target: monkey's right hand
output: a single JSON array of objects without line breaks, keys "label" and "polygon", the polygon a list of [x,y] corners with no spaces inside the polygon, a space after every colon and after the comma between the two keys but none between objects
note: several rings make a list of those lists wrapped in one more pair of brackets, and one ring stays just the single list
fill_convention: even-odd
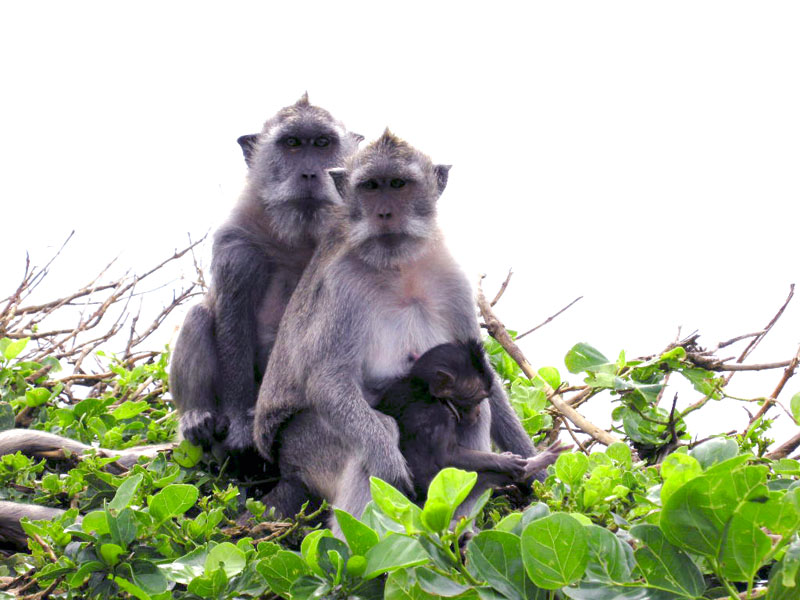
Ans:
[{"label": "monkey's right hand", "polygon": [[179,426],[182,436],[194,445],[201,446],[204,450],[208,450],[214,442],[224,439],[227,434],[229,427],[229,420],[226,416],[202,410],[191,410],[181,414],[179,421]]}]

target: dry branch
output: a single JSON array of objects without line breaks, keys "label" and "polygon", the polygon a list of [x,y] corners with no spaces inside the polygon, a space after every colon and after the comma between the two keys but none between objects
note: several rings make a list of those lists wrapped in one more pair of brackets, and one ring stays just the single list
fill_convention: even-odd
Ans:
[{"label": "dry branch", "polygon": [[[105,266],[98,275],[77,290],[43,302],[26,303],[33,291],[45,278],[71,236],[42,269],[33,265],[27,256],[22,279],[13,292],[3,300],[0,310],[0,338],[20,339],[29,338],[30,342],[18,359],[39,362],[48,357],[56,357],[68,374],[40,384],[51,388],[57,380],[65,384],[60,399],[70,403],[88,395],[96,397],[107,392],[116,374],[106,368],[94,373],[86,372],[82,363],[99,349],[115,344],[126,323],[130,322],[129,331],[116,357],[118,363],[128,368],[154,360],[158,353],[136,351],[140,346],[154,334],[169,315],[188,300],[203,291],[204,279],[193,250],[206,238],[195,241],[152,266],[141,275],[126,273],[114,280],[107,275],[114,261]],[[189,254],[198,276],[173,293],[171,301],[163,306],[147,326],[137,332],[142,306],[140,302],[139,311],[132,319],[129,310],[132,297],[150,293],[153,289],[139,292],[140,283],[157,274],[162,279],[169,275],[167,266]],[[128,392],[127,399],[145,398],[151,395],[158,386],[150,385]],[[30,382],[37,381],[44,376],[52,377],[49,364],[30,376]],[[87,393],[73,394],[74,386],[89,388]],[[167,285],[175,285],[175,277]]]},{"label": "dry branch", "polygon": [[[495,315],[483,292],[481,283],[483,276],[478,282],[478,305],[483,318],[485,327],[490,335],[496,340],[517,363],[528,378],[532,380],[536,377],[536,373],[512,338],[504,326]],[[607,446],[619,441],[616,437],[591,423],[571,406],[563,400],[560,394],[545,384],[548,398],[558,411],[562,415],[568,419],[583,432],[589,435],[594,439]]]}]

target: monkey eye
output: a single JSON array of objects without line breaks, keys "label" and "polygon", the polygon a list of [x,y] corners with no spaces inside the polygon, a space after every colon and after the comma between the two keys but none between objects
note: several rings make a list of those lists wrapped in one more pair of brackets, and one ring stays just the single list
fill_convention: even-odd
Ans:
[{"label": "monkey eye", "polygon": [[376,190],[379,186],[378,182],[377,181],[373,179],[369,179],[369,180],[363,182],[361,185],[362,188],[368,190]]},{"label": "monkey eye", "polygon": [[297,147],[301,145],[301,141],[299,138],[292,136],[286,138],[284,143],[289,147]]},{"label": "monkey eye", "polygon": [[314,144],[317,147],[325,147],[329,145],[330,141],[328,137],[322,136],[315,139]]},{"label": "monkey eye", "polygon": [[405,180],[399,178],[395,178],[390,181],[390,186],[393,188],[400,188],[404,187],[406,183]]}]

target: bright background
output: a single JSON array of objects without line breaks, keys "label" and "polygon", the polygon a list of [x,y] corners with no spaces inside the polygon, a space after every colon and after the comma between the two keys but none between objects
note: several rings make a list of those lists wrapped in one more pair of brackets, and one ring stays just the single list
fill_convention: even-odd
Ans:
[{"label": "bright background", "polygon": [[[452,250],[472,280],[487,272],[486,294],[493,295],[510,266],[516,272],[497,312],[510,328],[528,330],[581,294],[584,299],[522,345],[533,364],[563,366],[563,355],[576,341],[590,342],[612,358],[623,348],[632,356],[657,352],[677,336],[699,329],[707,345],[764,327],[798,278],[797,208],[800,186],[800,7],[794,2],[492,2],[427,2],[7,2],[0,4],[0,297],[10,293],[21,275],[25,250],[41,266],[74,228],[77,232],[50,277],[47,292],[67,292],[90,279],[117,254],[120,269],[142,270],[221,223],[242,188],[245,168],[236,137],[259,130],[264,120],[308,90],[310,98],[370,140],[387,126],[439,162],[454,164],[448,188],[440,202],[440,219]],[[790,359],[800,342],[800,298],[750,360],[764,362]],[[753,393],[769,393],[781,375],[777,370],[762,379],[745,374],[733,379]],[[739,406],[725,405],[736,427],[747,421]],[[800,389],[800,375],[784,391],[784,401]]]}]

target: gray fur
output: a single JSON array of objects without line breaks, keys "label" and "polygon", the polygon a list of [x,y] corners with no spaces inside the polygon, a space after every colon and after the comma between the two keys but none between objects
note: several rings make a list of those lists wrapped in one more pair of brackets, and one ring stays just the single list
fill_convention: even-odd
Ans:
[{"label": "gray fur", "polygon": [[51,520],[57,518],[63,514],[63,510],[46,507],[37,505],[0,501],[0,548],[21,551],[28,551],[27,536],[20,523],[21,518],[26,517],[32,520]]},{"label": "gray fur", "polygon": [[170,443],[153,445],[139,446],[121,450],[114,450],[91,446],[72,439],[60,436],[47,432],[29,429],[11,429],[0,432],[0,455],[10,454],[18,452],[33,458],[62,460],[66,458],[65,451],[75,455],[81,455],[91,451],[101,456],[118,456],[116,463],[123,470],[127,469],[137,462],[140,456],[153,457],[159,453],[173,448],[174,444]]},{"label": "gray fur", "polygon": [[252,416],[260,380],[266,368],[283,311],[327,224],[333,208],[340,200],[325,169],[343,165],[345,158],[354,152],[362,136],[349,132],[324,109],[311,105],[306,94],[297,103],[283,109],[265,123],[261,133],[238,138],[249,167],[245,190],[227,221],[217,230],[212,251],[212,285],[203,302],[188,313],[173,352],[170,377],[171,391],[179,411],[181,434],[192,442],[227,456],[252,448]]},{"label": "gray fur", "polygon": [[[280,499],[301,497],[304,490],[319,495],[359,517],[369,499],[368,476],[375,475],[407,492],[412,489],[408,468],[398,448],[397,424],[373,408],[389,383],[407,374],[415,357],[438,344],[477,338],[479,330],[471,286],[446,248],[436,222],[436,201],[446,185],[446,167],[436,167],[429,158],[387,131],[381,137],[347,161],[344,177],[336,175],[344,204],[334,228],[315,254],[288,306],[274,348],[281,360],[270,361],[256,404],[255,442],[261,454],[268,459],[291,465],[282,477],[280,498],[268,497],[282,514],[293,514],[294,506],[280,506]],[[463,428],[460,444],[468,449],[490,451],[490,434],[500,448],[528,458],[535,452],[494,373],[489,401],[473,424]],[[316,457],[310,464],[303,458],[312,447]],[[400,188],[391,183],[399,178],[405,182]]]}]

